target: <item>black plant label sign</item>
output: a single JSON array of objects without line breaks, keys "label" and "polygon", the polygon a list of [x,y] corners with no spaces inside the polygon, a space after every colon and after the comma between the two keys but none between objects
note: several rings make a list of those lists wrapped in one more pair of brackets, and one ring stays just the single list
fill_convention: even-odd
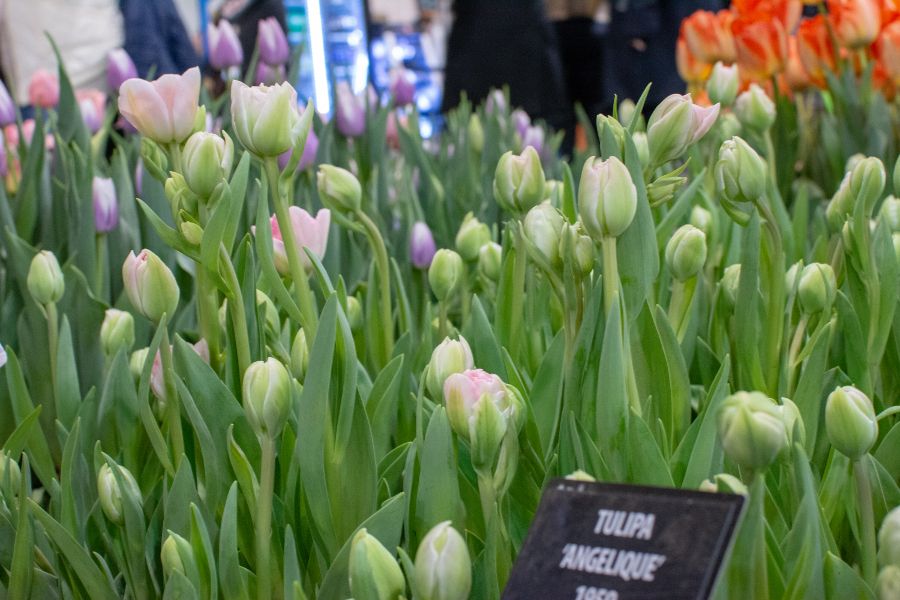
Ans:
[{"label": "black plant label sign", "polygon": [[733,538],[744,504],[744,496],[662,488],[556,479],[545,489],[540,505],[502,596],[503,600],[693,600],[710,598],[719,572]]}]

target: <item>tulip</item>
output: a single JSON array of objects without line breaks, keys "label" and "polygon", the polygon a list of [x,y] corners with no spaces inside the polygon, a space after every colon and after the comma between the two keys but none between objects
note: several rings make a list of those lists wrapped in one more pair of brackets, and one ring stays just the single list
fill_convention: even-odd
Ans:
[{"label": "tulip", "polygon": [[[2,134],[0,134],[0,180],[6,177],[8,173],[8,161],[7,157],[6,144],[3,138]],[[2,185],[1,181],[0,185]]]},{"label": "tulip", "polygon": [[262,62],[258,62],[254,78],[255,85],[272,85],[286,81],[285,80],[285,72],[283,66],[272,67]]},{"label": "tulip", "polygon": [[830,227],[834,230],[840,230],[846,218],[853,211],[854,199],[850,190],[851,172],[846,172],[838,188],[826,206],[826,219]]},{"label": "tulip", "polygon": [[56,107],[59,101],[59,81],[55,75],[43,69],[38,69],[32,76],[28,88],[29,102],[36,107],[48,109]]},{"label": "tulip", "polygon": [[552,267],[559,267],[561,260],[559,249],[560,243],[560,234],[565,223],[563,215],[546,200],[531,209],[526,215],[524,222],[524,228],[525,238],[534,245]]},{"label": "tulip", "polygon": [[403,106],[413,103],[415,97],[416,85],[416,78],[415,73],[402,67],[400,67],[392,70],[390,74],[389,89],[392,98],[397,106]]},{"label": "tulip", "polygon": [[137,256],[131,251],[123,264],[123,285],[131,303],[139,312],[152,321],[158,322],[164,314],[171,319],[178,305],[180,292],[173,274],[157,255],[146,249],[142,249]]},{"label": "tulip", "polygon": [[122,48],[117,48],[109,52],[107,56],[107,81],[110,92],[114,93],[119,91],[120,87],[126,80],[134,78],[138,76],[136,67],[128,53]]},{"label": "tulip", "polygon": [[711,212],[703,207],[698,205],[693,207],[689,220],[690,224],[701,230],[708,238],[713,230],[713,217]]},{"label": "tulip", "polygon": [[[318,149],[319,141],[312,126],[308,133],[300,160],[297,166],[297,171],[304,171],[315,164]],[[278,156],[279,169],[283,170],[287,167],[292,156],[293,149],[290,149]]]},{"label": "tulip", "polygon": [[545,177],[538,154],[533,147],[526,147],[520,155],[514,155],[510,150],[502,155],[497,165],[493,185],[494,196],[501,207],[510,212],[519,214],[524,213],[543,200]]},{"label": "tulip", "polygon": [[527,112],[521,109],[516,109],[511,113],[511,117],[514,127],[520,138],[524,138],[526,132],[529,126],[531,126],[531,120]]},{"label": "tulip", "polygon": [[98,90],[81,90],[76,93],[76,98],[78,102],[81,114],[86,126],[91,134],[97,133],[102,126],[105,113],[106,97],[103,93]]},{"label": "tulip", "polygon": [[410,241],[410,259],[413,266],[418,269],[422,270],[426,269],[430,266],[436,251],[436,245],[431,230],[425,222],[419,221],[412,226]]},{"label": "tulip", "polygon": [[219,183],[227,180],[231,172],[234,150],[233,144],[230,137],[226,134],[220,136],[202,131],[193,134],[186,142],[183,153],[183,167],[182,172],[185,180],[191,191],[202,199],[209,198]]},{"label": "tulip", "polygon": [[893,565],[888,565],[879,572],[876,584],[877,600],[900,600],[900,567]]},{"label": "tulip", "polygon": [[114,465],[118,472],[119,477],[124,485],[124,489],[119,485],[119,480],[108,464],[104,463],[98,471],[97,482],[99,502],[104,514],[109,521],[117,525],[122,525],[124,521],[123,504],[123,496],[128,495],[133,502],[140,503],[142,498],[139,486],[131,472],[121,465]]},{"label": "tulip", "polygon": [[706,89],[711,101],[726,107],[734,103],[738,91],[739,77],[738,69],[737,65],[726,65],[721,62],[717,62],[713,67],[711,75],[707,82]]},{"label": "tulip", "polygon": [[381,543],[378,539],[368,533],[363,527],[355,535],[351,544],[349,560],[349,579],[351,594],[355,600],[397,600],[405,595],[406,584],[402,570],[394,557]]},{"label": "tulip", "polygon": [[738,392],[723,400],[718,416],[718,429],[723,449],[728,457],[740,466],[752,469],[764,468],[773,462],[778,455],[786,446],[788,440],[781,407],[761,392]]},{"label": "tulip", "polygon": [[288,42],[283,29],[278,21],[276,17],[269,17],[258,21],[257,42],[259,53],[259,59],[266,65],[273,67],[284,65],[288,60],[290,52]]},{"label": "tulip", "polygon": [[291,149],[298,135],[301,124],[295,89],[288,82],[269,86],[264,85],[251,87],[234,79],[231,89],[231,113],[235,134],[242,145],[252,153],[260,157],[275,157]]},{"label": "tulip", "polygon": [[784,71],[776,77],[776,83],[778,87],[788,98],[792,98],[792,92],[807,90],[813,83],[802,63],[800,59],[797,40],[796,36],[790,36],[788,42],[788,56],[786,62]]},{"label": "tulip", "polygon": [[244,59],[242,46],[234,29],[229,21],[223,19],[216,25],[211,23],[208,27],[209,63],[212,68],[221,71],[234,67],[238,67],[242,64]]},{"label": "tulip", "polygon": [[[900,232],[900,198],[890,195],[884,201],[879,212],[880,219],[884,221],[892,232]],[[895,167],[895,174],[897,173]]]},{"label": "tulip", "polygon": [[184,562],[179,551],[179,539],[185,539],[174,533],[170,532],[161,546],[160,559],[163,569],[164,576],[169,579],[173,573],[178,573],[185,576],[185,569]]},{"label": "tulip", "polygon": [[879,549],[878,554],[879,563],[883,566],[893,565],[900,566],[900,507],[896,507],[887,514],[882,522],[878,535],[878,545]]},{"label": "tulip", "polygon": [[346,310],[346,317],[351,330],[354,334],[360,332],[364,323],[364,318],[362,306],[358,298],[354,296],[348,296],[346,299],[347,303]]},{"label": "tulip", "polygon": [[483,245],[491,241],[491,233],[489,227],[477,219],[472,212],[466,214],[455,239],[455,245],[457,250],[464,260],[469,262],[477,260],[479,251]]},{"label": "tulip", "polygon": [[3,82],[0,80],[0,127],[4,127],[16,123],[16,106]]},{"label": "tulip", "polygon": [[251,427],[258,436],[267,436],[273,439],[277,438],[286,422],[291,410],[291,381],[289,373],[282,363],[271,357],[264,361],[256,361],[249,366],[244,375],[242,387],[244,411]]},{"label": "tulip", "polygon": [[101,326],[100,335],[101,348],[106,356],[113,357],[121,347],[127,354],[135,342],[134,323],[133,316],[127,312],[111,308],[106,310],[104,319]]},{"label": "tulip", "polygon": [[[320,259],[324,256],[326,250],[330,225],[330,209],[320,209],[314,217],[304,209],[297,206],[289,206],[288,211],[295,242],[300,252],[300,259],[307,273],[311,273],[313,266],[309,258],[302,248],[307,248]],[[290,275],[289,261],[281,230],[277,219],[274,214],[270,219],[270,223],[273,246],[273,257],[276,268],[281,275],[286,276]]]},{"label": "tulip", "polygon": [[802,311],[807,314],[815,314],[831,306],[836,294],[836,281],[834,272],[830,264],[813,263],[808,265],[800,272],[798,283],[798,298]]},{"label": "tulip", "polygon": [[477,268],[479,272],[490,281],[498,282],[502,263],[502,246],[494,242],[489,242],[481,247],[479,251]]},{"label": "tulip", "polygon": [[115,186],[112,179],[94,176],[92,186],[92,198],[94,214],[95,231],[98,233],[106,233],[116,228],[119,219],[117,197]]},{"label": "tulip", "polygon": [[[766,18],[778,21],[786,32],[793,32],[802,15],[803,3],[799,0],[733,0],[731,8],[738,16],[751,16],[755,18]],[[813,0],[806,0],[807,4]]]},{"label": "tulip", "polygon": [[883,162],[878,157],[867,157],[858,161],[850,172],[849,191],[853,204],[864,203],[866,207],[866,214],[870,214],[885,188],[887,175]]},{"label": "tulip", "polygon": [[871,44],[877,37],[881,29],[881,3],[877,0],[828,0],[828,13],[834,34],[839,44],[850,49],[862,48]]},{"label": "tulip", "polygon": [[359,181],[354,174],[345,169],[331,165],[324,164],[319,167],[317,178],[317,186],[320,197],[323,203],[340,212],[352,213],[360,210],[362,191]]},{"label": "tulip", "polygon": [[529,126],[526,130],[524,137],[522,137],[522,148],[531,147],[535,149],[539,156],[544,156],[545,149],[545,133],[543,128],[539,126]]},{"label": "tulip", "polygon": [[416,590],[421,600],[467,600],[472,584],[471,559],[464,539],[452,526],[450,521],[445,521],[432,528],[421,542],[415,556],[415,572]]},{"label": "tulip", "polygon": [[762,134],[769,129],[776,119],[776,112],[774,103],[760,86],[754,83],[750,85],[749,89],[738,96],[734,109],[735,113],[743,126]]},{"label": "tulip", "polygon": [[736,51],[730,27],[734,17],[730,10],[721,10],[716,13],[710,11],[698,10],[682,21],[680,36],[685,40],[687,47],[691,54],[704,63],[712,64],[718,61],[726,63],[733,63],[736,57]]},{"label": "tulip", "polygon": [[363,94],[355,95],[347,82],[338,82],[335,87],[335,119],[338,131],[345,136],[353,138],[361,136],[365,132],[366,124],[366,102]]},{"label": "tulip", "polygon": [[502,114],[506,113],[508,107],[506,97],[503,91],[495,88],[490,91],[485,103],[485,115],[492,116],[495,114]]},{"label": "tulip", "polygon": [[309,346],[304,328],[300,328],[294,338],[292,342],[290,353],[290,368],[293,376],[302,382],[304,380],[309,364]]},{"label": "tulip", "polygon": [[36,254],[31,262],[26,281],[28,290],[35,302],[41,305],[46,305],[57,302],[62,298],[65,288],[64,278],[57,260],[52,252],[45,250]]},{"label": "tulip", "polygon": [[665,254],[666,263],[674,278],[679,281],[685,281],[696,275],[703,267],[706,261],[707,251],[706,237],[703,231],[691,225],[684,225],[675,232],[666,247]]},{"label": "tulip", "polygon": [[123,116],[143,135],[160,144],[180,143],[193,133],[197,114],[200,86],[200,71],[196,66],[179,75],[167,74],[152,82],[134,78],[126,80],[119,89],[118,107]]},{"label": "tulip", "polygon": [[21,479],[21,470],[17,462],[10,457],[6,452],[0,449],[0,498],[4,494],[9,498],[14,497],[20,489]]},{"label": "tulip", "polygon": [[588,234],[597,242],[605,237],[618,237],[630,226],[636,213],[637,203],[637,192],[628,169],[619,159],[614,156],[604,161],[592,156],[585,162],[578,191],[578,207],[580,219]]},{"label": "tulip", "polygon": [[704,108],[693,102],[690,94],[672,94],[663,100],[652,113],[648,121],[647,132],[651,164],[660,165],[679,157],[692,145],[701,139],[709,130],[715,122],[719,113],[719,104]]},{"label": "tulip", "polygon": [[[880,64],[884,65],[887,76],[895,86],[900,85],[900,19],[886,25],[880,34],[878,42],[878,49],[881,59]],[[895,188],[896,192],[900,193],[900,189]]]},{"label": "tulip", "polygon": [[739,16],[732,25],[732,32],[734,36],[738,64],[742,75],[752,80],[767,80],[784,69],[788,54],[787,30],[781,21],[766,13],[751,13],[753,14]]},{"label": "tulip", "polygon": [[782,404],[780,408],[787,436],[788,446],[790,446],[794,443],[799,443],[802,447],[805,443],[806,429],[799,408],[793,401],[787,398],[782,398]]},{"label": "tulip", "polygon": [[461,280],[464,266],[460,255],[450,249],[440,249],[435,253],[428,271],[429,283],[436,298],[440,301],[447,299],[457,288]]},{"label": "tulip", "polygon": [[480,118],[477,113],[471,113],[467,126],[467,135],[470,147],[474,152],[481,153],[484,145],[484,133]]},{"label": "tulip", "polygon": [[465,338],[460,336],[458,340],[453,340],[448,337],[443,340],[434,350],[429,361],[426,382],[427,388],[433,399],[437,399],[441,397],[446,379],[454,373],[460,373],[474,368],[474,361],[471,349]]},{"label": "tulip", "polygon": [[837,387],[827,398],[825,410],[826,431],[831,444],[840,452],[852,460],[858,460],[872,448],[878,436],[878,424],[871,400],[860,390],[852,386]]},{"label": "tulip", "polygon": [[698,86],[704,82],[709,76],[712,68],[711,64],[700,60],[692,53],[686,41],[683,36],[679,36],[676,42],[676,66],[679,76],[690,86]]},{"label": "tulip", "polygon": [[826,80],[825,76],[827,72],[836,72],[836,55],[831,36],[828,30],[828,24],[824,15],[818,15],[801,21],[796,35],[799,58],[810,79],[815,86],[824,87]]},{"label": "tulip", "polygon": [[729,308],[733,308],[736,304],[740,278],[741,264],[733,264],[724,269],[722,278],[719,285],[724,299]]},{"label": "tulip", "polygon": [[766,162],[741,138],[736,136],[722,143],[715,169],[715,177],[723,206],[730,215],[742,224],[750,217],[738,206],[744,203],[754,202],[761,198],[765,190],[767,171]]}]

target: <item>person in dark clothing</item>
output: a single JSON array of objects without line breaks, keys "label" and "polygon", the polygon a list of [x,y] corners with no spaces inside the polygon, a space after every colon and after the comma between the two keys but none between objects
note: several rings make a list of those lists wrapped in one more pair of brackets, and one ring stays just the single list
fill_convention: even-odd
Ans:
[{"label": "person in dark clothing", "polygon": [[562,83],[561,68],[555,35],[551,25],[545,18],[542,0],[455,0],[453,5],[454,19],[448,42],[442,110],[446,112],[458,105],[462,91],[475,104],[486,98],[491,89],[509,85],[511,105],[521,107],[534,119],[543,119],[554,128],[565,127],[568,103]]},{"label": "person in dark clothing", "polygon": [[200,59],[195,52],[180,16],[172,0],[120,0],[120,8],[123,17],[125,38],[124,48],[132,59],[141,77],[147,77],[151,72],[156,76],[167,73],[181,73],[189,68],[200,65]]},{"label": "person in dark clothing", "polygon": [[678,73],[675,62],[675,48],[681,21],[695,10],[717,10],[722,7],[722,2],[717,0],[614,0],[611,7],[611,17],[604,54],[604,113],[611,112],[613,94],[618,95],[619,99],[629,98],[637,100],[648,83],[652,83],[644,111],[652,110],[662,99],[673,93],[684,93],[685,86]]},{"label": "person in dark clothing", "polygon": [[286,16],[284,0],[231,0],[222,7],[221,16],[229,21],[234,25],[243,49],[244,59],[243,71],[246,72],[256,46],[259,21],[274,16],[278,21],[282,29],[286,31]]}]

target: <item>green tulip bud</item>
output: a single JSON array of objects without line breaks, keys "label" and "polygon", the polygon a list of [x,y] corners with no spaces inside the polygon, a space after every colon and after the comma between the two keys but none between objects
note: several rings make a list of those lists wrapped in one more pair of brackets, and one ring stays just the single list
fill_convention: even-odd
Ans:
[{"label": "green tulip bud", "polygon": [[499,280],[502,263],[502,246],[494,242],[485,243],[479,250],[478,259],[478,270],[487,280],[495,282]]},{"label": "green tulip bud", "polygon": [[564,477],[566,480],[588,482],[595,482],[596,480],[593,476],[582,470],[579,469]]},{"label": "green tulip bud", "polygon": [[396,600],[403,597],[406,586],[405,579],[399,565],[394,557],[381,543],[378,539],[370,535],[364,527],[358,531],[352,541],[349,560],[349,580],[351,592],[354,600]]},{"label": "green tulip bud", "polygon": [[880,571],[877,579],[876,586],[877,596],[878,600],[900,600],[900,567],[893,565],[888,565]]},{"label": "green tulip bud", "polygon": [[451,521],[444,521],[431,529],[420,544],[415,557],[415,576],[417,596],[422,600],[468,600],[472,582],[472,569],[470,556],[464,539],[451,525]]},{"label": "green tulip bud", "polygon": [[179,552],[176,534],[170,532],[166,539],[163,543],[161,549],[161,561],[165,577],[169,578],[173,572],[177,572],[183,575],[185,574],[185,568]]},{"label": "green tulip bud", "polygon": [[617,115],[620,123],[627,128],[630,124],[636,112],[636,104],[631,98],[626,98],[617,104]]},{"label": "green tulip bud", "polygon": [[527,146],[520,155],[516,155],[509,151],[502,155],[497,165],[493,186],[494,197],[503,209],[514,214],[522,214],[543,200],[545,177],[538,154],[533,146]]},{"label": "green tulip bud", "polygon": [[733,112],[727,112],[720,116],[719,120],[717,122],[716,132],[719,143],[741,134],[743,128],[740,121]]},{"label": "green tulip bud", "polygon": [[104,463],[99,470],[97,478],[98,494],[101,507],[107,519],[118,526],[124,524],[123,495],[130,495],[133,501],[140,503],[142,497],[138,484],[129,470],[119,465],[115,465],[124,485],[124,490],[120,486],[116,476],[110,468],[108,464]]},{"label": "green tulip bud", "polygon": [[827,435],[833,447],[852,460],[858,460],[872,448],[878,436],[878,424],[871,400],[860,390],[852,386],[837,387],[827,398],[825,410],[825,420]]},{"label": "green tulip bud", "polygon": [[126,292],[131,303],[139,312],[152,321],[158,322],[165,313],[171,319],[178,305],[180,293],[178,285],[172,272],[158,256],[149,250],[143,249],[137,256],[131,251],[123,264],[123,281]]},{"label": "green tulip bud", "polygon": [[455,239],[455,246],[462,259],[469,262],[477,260],[479,252],[482,246],[491,241],[491,233],[489,227],[477,219],[471,211],[465,217],[459,229]]},{"label": "green tulip bud", "polygon": [[556,180],[545,180],[544,198],[548,200],[553,206],[559,206],[562,202],[562,196],[564,188],[563,182]]},{"label": "green tulip bud", "polygon": [[260,308],[267,328],[277,335],[281,328],[278,310],[274,303],[269,296],[260,290],[256,290],[256,307]]},{"label": "green tulip bud", "polygon": [[552,267],[558,266],[560,262],[559,246],[560,242],[560,233],[565,223],[563,215],[546,200],[531,209],[524,218],[524,228],[525,238],[534,245]]},{"label": "green tulip bud", "polygon": [[788,292],[794,290],[798,283],[800,274],[804,267],[803,261],[799,260],[789,268],[785,275],[785,287]]},{"label": "green tulip bud", "polygon": [[484,131],[479,117],[477,113],[472,113],[470,116],[467,127],[467,132],[470,149],[479,154],[483,151],[484,143]]},{"label": "green tulip bud", "polygon": [[31,262],[26,281],[28,290],[35,302],[41,305],[46,305],[57,302],[62,298],[65,288],[64,278],[57,260],[52,252],[45,250],[36,254]]},{"label": "green tulip bud", "polygon": [[693,207],[689,220],[690,224],[699,229],[708,237],[711,233],[713,226],[713,217],[712,213],[702,206],[697,205]]},{"label": "green tulip bud", "polygon": [[801,309],[807,314],[814,314],[831,307],[836,294],[836,279],[833,269],[829,264],[819,263],[813,263],[808,265],[801,271],[798,286],[798,298]]},{"label": "green tulip bud", "polygon": [[826,207],[826,219],[830,227],[834,231],[839,231],[844,223],[847,216],[853,211],[853,199],[850,181],[851,177],[851,173],[847,172],[841,182],[837,190],[830,200]]},{"label": "green tulip bud", "polygon": [[891,231],[895,233],[900,232],[900,198],[890,195],[884,201],[879,212],[880,219],[885,222]]},{"label": "green tulip bud", "polygon": [[900,232],[894,232],[892,235],[892,241],[895,253],[896,260],[900,265]]},{"label": "green tulip bud", "polygon": [[708,479],[703,481],[699,487],[700,491],[736,494],[747,496],[749,492],[745,484],[736,477],[730,474],[722,473],[714,476],[712,480]]},{"label": "green tulip bud", "polygon": [[893,176],[893,189],[895,194],[900,195],[900,157],[899,155],[894,165]]},{"label": "green tulip bud", "polygon": [[707,254],[706,235],[699,229],[689,224],[681,227],[675,232],[666,247],[665,254],[666,263],[674,278],[680,281],[686,281],[698,274],[705,264]]},{"label": "green tulip bud", "polygon": [[279,435],[290,413],[291,407],[291,385],[290,376],[286,368],[276,358],[270,358],[265,361],[254,362],[246,370],[243,382],[243,400],[244,408],[249,424],[258,436],[268,436],[274,440]]},{"label": "green tulip bud", "polygon": [[300,328],[294,338],[292,344],[290,353],[291,363],[291,370],[294,376],[301,382],[305,380],[305,375],[308,369],[309,357],[309,348],[304,328]]},{"label": "green tulip bud", "polygon": [[361,331],[364,323],[363,318],[363,311],[359,299],[354,296],[349,296],[346,298],[347,302],[347,307],[346,314],[351,331],[355,333]]},{"label": "green tulip bud", "polygon": [[637,192],[627,167],[616,156],[604,161],[592,156],[585,162],[578,191],[579,216],[586,231],[597,242],[606,237],[617,237],[624,233],[631,224],[636,213],[637,203]]},{"label": "green tulip bud", "polygon": [[649,166],[650,162],[650,155],[648,138],[646,133],[642,131],[637,131],[632,134],[632,138],[641,166],[645,168]]},{"label": "green tulip bud", "polygon": [[866,158],[866,155],[859,153],[855,153],[848,158],[845,164],[844,171],[845,173],[853,170],[862,160]]},{"label": "green tulip bud", "polygon": [[471,349],[465,338],[460,336],[458,340],[453,340],[447,336],[434,350],[429,361],[426,382],[427,387],[432,399],[438,400],[443,398],[443,389],[444,383],[449,376],[455,373],[461,373],[474,367],[474,361]]},{"label": "green tulip bud", "polygon": [[606,128],[609,130],[616,142],[619,157],[624,155],[625,137],[627,134],[621,122],[611,116],[601,115],[597,115],[597,128],[601,133],[601,139],[603,136],[603,129]]},{"label": "green tulip bud", "polygon": [[718,416],[718,429],[723,449],[729,458],[740,466],[753,469],[761,469],[769,466],[786,446],[788,439],[781,407],[761,392],[738,392],[723,400]]},{"label": "green tulip bud", "polygon": [[720,61],[715,63],[709,78],[706,84],[706,90],[711,102],[721,104],[722,106],[729,107],[734,103],[737,96],[739,84],[739,75],[737,65],[726,65]]},{"label": "green tulip bud", "polygon": [[135,351],[131,355],[129,362],[129,368],[132,376],[135,381],[139,380],[150,349],[146,347]]},{"label": "green tulip bud", "polygon": [[787,398],[782,398],[781,412],[787,436],[788,444],[799,443],[801,446],[805,444],[806,434],[805,426],[799,409],[793,401]]},{"label": "green tulip bud", "polygon": [[741,268],[741,264],[734,264],[725,268],[720,284],[720,289],[727,306],[732,309],[734,308],[738,295]]},{"label": "green tulip bud", "polygon": [[361,204],[362,190],[358,179],[348,170],[328,164],[324,164],[319,167],[317,178],[317,185],[320,198],[327,207],[340,212],[354,212],[360,209]]},{"label": "green tulip bud", "polygon": [[6,495],[8,499],[15,497],[20,489],[21,481],[21,470],[18,463],[14,460],[2,450],[0,450],[0,495]]},{"label": "green tulip bud", "polygon": [[198,224],[191,221],[185,220],[179,226],[182,235],[187,242],[193,245],[201,245],[203,234],[203,228]]},{"label": "green tulip bud", "polygon": [[700,140],[716,122],[719,112],[719,105],[704,107],[694,104],[690,95],[671,94],[658,104],[648,120],[647,132],[650,155],[650,164],[657,166],[681,157],[688,148]]},{"label": "green tulip bud", "polygon": [[887,514],[882,522],[878,535],[878,557],[879,563],[883,566],[893,565],[900,568],[900,507],[895,507]]},{"label": "green tulip bud", "polygon": [[764,133],[771,127],[775,120],[776,116],[775,104],[761,87],[754,83],[748,90],[740,94],[735,102],[734,111],[743,126],[758,133]]},{"label": "green tulip bud", "polygon": [[164,191],[173,213],[178,213],[182,210],[189,214],[196,214],[199,200],[188,185],[184,177],[181,173],[172,172],[170,177],[165,180],[164,187]]},{"label": "green tulip bud", "polygon": [[113,357],[120,348],[128,353],[135,342],[134,319],[130,313],[115,309],[109,309],[105,311],[105,316],[101,326],[100,335],[101,347],[106,357]]},{"label": "green tulip bud", "polygon": [[167,180],[168,166],[168,160],[166,155],[157,143],[145,136],[141,136],[140,153],[144,169],[153,177],[161,182]]},{"label": "green tulip bud", "polygon": [[458,253],[448,249],[440,249],[435,254],[428,271],[429,282],[433,292],[439,301],[449,298],[455,291],[461,280],[464,267],[462,259]]},{"label": "green tulip bud", "polygon": [[754,202],[762,197],[765,191],[767,175],[766,164],[756,151],[740,137],[734,137],[725,141],[720,148],[715,170],[715,176],[723,207],[736,222],[744,225],[750,220],[750,209],[740,205]]},{"label": "green tulip bud", "polygon": [[878,157],[867,157],[859,161],[850,172],[850,192],[854,205],[859,202],[864,203],[867,215],[871,215],[875,205],[884,190],[886,183],[886,174],[884,165]]},{"label": "green tulip bud", "polygon": [[207,198],[211,196],[216,186],[221,182],[226,181],[230,174],[234,155],[234,148],[231,138],[225,133],[221,136],[203,131],[192,134],[186,142],[183,153],[183,175],[191,190],[198,196],[202,198]]},{"label": "green tulip bud", "polygon": [[679,175],[682,169],[677,169],[672,172],[659,177],[647,186],[647,194],[649,203],[654,207],[668,202],[672,200],[677,192],[684,184],[688,178]]}]

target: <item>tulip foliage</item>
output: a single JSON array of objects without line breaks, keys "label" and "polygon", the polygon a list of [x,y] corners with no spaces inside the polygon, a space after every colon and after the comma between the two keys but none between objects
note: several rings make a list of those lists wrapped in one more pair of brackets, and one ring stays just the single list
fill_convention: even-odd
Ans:
[{"label": "tulip foliage", "polygon": [[[359,600],[499,598],[548,479],[562,476],[746,494],[748,505],[716,591],[718,598],[889,598],[900,578],[900,486],[900,313],[900,216],[894,110],[879,92],[826,71],[828,82],[866,96],[867,122],[886,124],[865,157],[854,144],[807,144],[801,98],[771,100],[762,84],[738,95],[739,75],[725,64],[712,71],[717,105],[701,107],[691,95],[672,95],[656,108],[627,102],[589,124],[588,148],[566,161],[555,157],[559,141],[495,91],[483,107],[462,103],[437,138],[422,139],[405,74],[383,100],[340,86],[335,118],[323,123],[311,105],[302,110],[289,83],[254,87],[234,80],[225,96],[204,103],[197,72],[124,82],[95,132],[61,67],[57,102],[39,111],[29,134],[0,87],[4,181],[0,194],[0,536],[0,595],[12,598],[355,598]],[[748,31],[715,40],[714,57],[745,72],[743,36],[774,36],[793,16],[740,24],[743,15],[704,16],[699,41],[713,31]],[[265,24],[263,63],[281,69],[286,58],[278,33]],[[816,123],[843,123],[836,93]],[[771,70],[774,58],[755,56],[750,69]]]}]

